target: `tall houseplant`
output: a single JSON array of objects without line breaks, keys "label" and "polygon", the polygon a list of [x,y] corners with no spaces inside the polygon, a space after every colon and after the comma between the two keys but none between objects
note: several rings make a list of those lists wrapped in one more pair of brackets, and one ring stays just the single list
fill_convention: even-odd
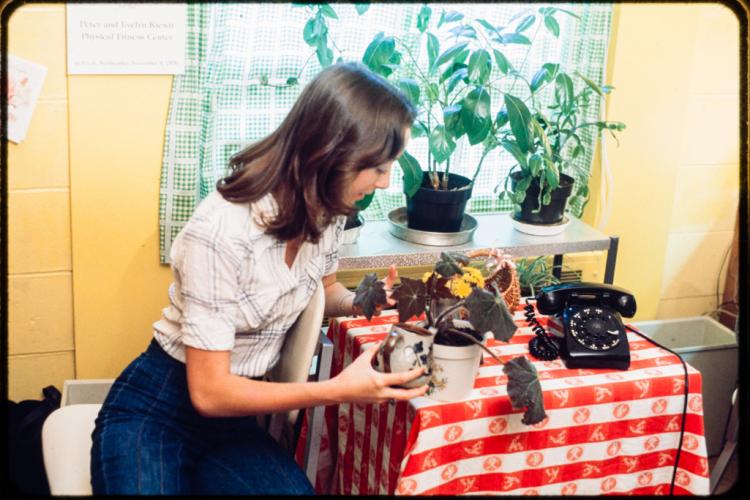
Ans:
[{"label": "tall houseplant", "polygon": [[[589,177],[588,170],[576,171],[575,159],[586,151],[580,133],[586,129],[608,130],[616,140],[616,133],[625,129],[625,124],[617,121],[585,120],[585,111],[594,99],[603,99],[613,88],[606,85],[600,86],[576,71],[571,75],[561,70],[558,64],[546,63],[527,84],[530,97],[525,101],[509,94],[504,95],[507,125],[499,131],[497,141],[518,161],[506,179],[500,198],[506,197],[513,203],[513,219],[529,224],[557,224],[562,222],[568,199],[585,205],[589,195],[588,181],[574,184],[576,174],[587,181]],[[555,85],[551,103],[542,102],[536,97],[541,89],[550,84]],[[575,80],[579,80],[579,87],[576,91]]]},{"label": "tall houseplant", "polygon": [[[502,102],[493,102],[490,90],[502,93],[498,85],[506,78],[522,78],[519,70],[513,67],[503,52],[511,44],[531,46],[533,41],[524,34],[535,26],[543,26],[555,36],[559,36],[559,24],[555,17],[561,13],[575,15],[568,11],[549,7],[525,11],[515,17],[505,26],[497,26],[483,19],[470,19],[460,12],[443,10],[436,23],[432,23],[432,8],[423,4],[417,18],[418,38],[413,45],[402,38],[378,33],[367,47],[362,60],[369,68],[394,82],[409,98],[418,109],[418,117],[412,129],[412,137],[427,136],[428,148],[426,169],[407,150],[399,160],[404,176],[404,191],[407,197],[407,216],[409,228],[442,231],[456,231],[460,226],[466,204],[488,153],[501,145],[497,138],[507,119],[507,113],[502,110]],[[471,146],[482,147],[482,153],[471,178],[457,175],[451,169],[457,141],[465,136]],[[441,198],[456,198],[446,203],[456,205],[445,212],[440,212]],[[448,35],[449,44],[441,47],[439,35]],[[428,58],[420,60],[416,52],[420,48],[425,50]]]}]

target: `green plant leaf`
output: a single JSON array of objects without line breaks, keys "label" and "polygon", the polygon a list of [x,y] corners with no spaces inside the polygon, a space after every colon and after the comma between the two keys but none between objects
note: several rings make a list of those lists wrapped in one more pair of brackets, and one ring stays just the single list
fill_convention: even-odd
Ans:
[{"label": "green plant leaf", "polygon": [[417,17],[417,27],[419,31],[423,33],[427,29],[431,15],[432,11],[430,7],[426,5],[423,5],[420,10]]},{"label": "green plant leaf", "polygon": [[316,22],[315,18],[310,18],[306,23],[303,29],[303,38],[306,43],[311,46],[315,46],[317,42],[317,33],[315,33]]},{"label": "green plant leaf", "polygon": [[444,125],[437,125],[433,130],[429,138],[429,148],[437,163],[442,163],[452,154],[455,149],[456,145],[449,133],[446,130]]},{"label": "green plant leaf", "polygon": [[503,108],[499,110],[496,116],[495,121],[495,125],[498,130],[508,123],[509,119],[507,110],[504,106]]},{"label": "green plant leaf", "polygon": [[501,43],[506,44],[516,44],[531,45],[531,41],[525,36],[518,33],[507,33],[501,35]]},{"label": "green plant leaf", "polygon": [[387,300],[383,281],[378,280],[376,273],[367,273],[362,280],[355,291],[355,297],[352,305],[361,307],[364,315],[369,321],[374,314],[377,305],[387,305]]},{"label": "green plant leaf", "polygon": [[487,77],[489,76],[491,67],[491,59],[489,53],[483,49],[480,49],[473,52],[469,58],[468,69],[468,79],[482,84],[486,83]]},{"label": "green plant leaf", "polygon": [[483,19],[474,19],[487,30],[489,34],[500,35],[500,33],[496,27],[487,21]]},{"label": "green plant leaf", "polygon": [[460,113],[461,121],[469,139],[471,146],[480,143],[487,135],[491,127],[492,123],[490,116],[490,109],[491,105],[490,96],[486,89],[480,85],[471,90],[463,100],[463,105]]},{"label": "green plant leaf", "polygon": [[456,274],[462,274],[462,266],[466,266],[470,264],[470,259],[460,252],[441,252],[439,261],[435,265],[435,272],[442,277],[448,278]]},{"label": "green plant leaf", "polygon": [[321,13],[327,17],[335,19],[338,19],[338,16],[335,11],[330,5],[326,4],[319,4],[319,8]]},{"label": "green plant leaf", "polygon": [[516,28],[515,32],[520,33],[526,30],[534,24],[536,17],[535,15],[529,15],[522,20]]},{"label": "green plant leaf", "polygon": [[428,135],[428,131],[426,125],[419,120],[415,120],[412,125],[411,134],[411,138],[423,137]]},{"label": "green plant leaf", "polygon": [[354,6],[357,12],[360,16],[364,14],[369,8],[371,3],[367,2],[369,3],[355,3]]},{"label": "green plant leaf", "polygon": [[559,64],[545,63],[537,72],[532,79],[530,86],[530,89],[532,93],[539,89],[543,84],[551,81],[556,75],[559,68]]},{"label": "green plant leaf", "polygon": [[508,376],[507,393],[514,409],[525,409],[522,423],[526,425],[532,425],[543,421],[547,416],[545,412],[542,391],[537,372],[528,359],[521,355],[506,362],[503,366],[503,372]]},{"label": "green plant leaf", "polygon": [[328,47],[319,45],[316,51],[316,55],[320,64],[323,68],[327,67],[331,65],[333,61],[333,51]]},{"label": "green plant leaf", "polygon": [[509,70],[512,66],[502,52],[496,49],[493,49],[493,53],[495,58],[496,63],[499,69],[503,74],[507,74]]},{"label": "green plant leaf", "polygon": [[286,84],[289,85],[294,85],[298,84],[298,78],[296,77],[290,77],[286,80]]},{"label": "green plant leaf", "polygon": [[450,95],[460,81],[467,81],[468,69],[464,64],[460,63],[455,63],[450,67],[456,69],[448,80],[448,81],[445,87],[447,95]]},{"label": "green plant leaf", "polygon": [[408,98],[412,104],[417,105],[419,102],[420,93],[420,89],[417,81],[412,78],[406,77],[401,77],[398,82],[399,87],[402,91]]},{"label": "green plant leaf", "polygon": [[444,17],[443,20],[446,24],[447,23],[458,21],[464,18],[464,16],[462,13],[455,11],[449,11],[444,13]]},{"label": "green plant leaf", "polygon": [[460,113],[462,109],[462,104],[455,104],[447,107],[443,109],[443,121],[446,129],[451,135],[453,137],[457,139],[467,132],[466,131],[463,125],[460,117]]},{"label": "green plant leaf", "polygon": [[528,169],[527,156],[521,149],[518,145],[516,141],[508,139],[501,140],[501,144],[505,150],[509,152],[518,162],[519,166],[523,169]]},{"label": "green plant leaf", "polygon": [[439,46],[440,46],[438,38],[432,33],[427,33],[427,44],[428,62],[429,68],[428,72],[430,73],[434,72],[435,62],[439,54]]},{"label": "green plant leaf", "polygon": [[469,321],[477,332],[483,333],[488,331],[492,332],[494,338],[497,340],[507,341],[515,334],[517,327],[513,319],[513,315],[509,312],[505,301],[499,293],[493,293],[483,288],[475,287],[470,294],[465,300],[465,306],[469,312]]},{"label": "green plant leaf", "polygon": [[[384,75],[383,68],[388,62],[394,53],[395,49],[395,40],[391,37],[385,36],[383,32],[379,32],[374,38],[368,46],[363,56],[362,61],[366,66],[375,72]],[[387,73],[383,76],[387,76],[392,72],[391,68],[386,67]]]},{"label": "green plant leaf", "polygon": [[399,321],[404,322],[415,316],[418,317],[425,311],[427,300],[427,287],[421,280],[402,277],[400,286],[395,289],[391,298],[397,301],[397,307],[399,315]]},{"label": "green plant leaf", "polygon": [[417,191],[421,185],[423,177],[423,172],[417,160],[410,154],[406,151],[404,151],[398,160],[399,165],[402,169],[404,190],[408,197],[412,197]]},{"label": "green plant leaf", "polygon": [[599,86],[591,80],[586,77],[577,71],[574,73],[579,77],[593,90],[599,95],[604,98],[604,94]]},{"label": "green plant leaf", "polygon": [[550,188],[550,189],[554,189],[558,187],[559,183],[560,175],[558,170],[554,164],[548,164],[545,170],[545,179]]},{"label": "green plant leaf", "polygon": [[562,98],[560,100],[561,104],[567,107],[572,105],[574,98],[574,85],[572,80],[568,74],[560,71],[556,78],[556,92],[560,93]]},{"label": "green plant leaf", "polygon": [[462,37],[476,39],[477,37],[476,30],[472,27],[468,25],[458,25],[448,31],[456,37]]},{"label": "green plant leaf", "polygon": [[504,96],[505,106],[507,110],[511,129],[516,140],[516,142],[522,153],[530,152],[532,140],[531,121],[531,115],[529,109],[521,100],[516,97],[506,93]]},{"label": "green plant leaf", "polygon": [[451,47],[441,54],[435,62],[435,67],[438,67],[453,59],[454,58],[465,49],[469,42],[462,42],[458,44]]},{"label": "green plant leaf", "polygon": [[547,30],[557,38],[559,38],[560,31],[560,27],[558,23],[555,18],[550,15],[546,15],[548,16],[544,16],[544,23]]}]

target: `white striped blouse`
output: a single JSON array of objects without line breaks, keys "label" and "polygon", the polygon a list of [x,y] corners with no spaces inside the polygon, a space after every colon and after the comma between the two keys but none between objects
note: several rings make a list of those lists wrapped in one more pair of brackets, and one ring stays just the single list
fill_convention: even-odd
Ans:
[{"label": "white striped blouse", "polygon": [[248,377],[261,377],[277,362],[285,334],[308,303],[318,282],[323,276],[335,272],[338,266],[338,248],[342,240],[345,217],[340,217],[324,231],[317,245],[306,242],[301,245],[291,269],[285,263],[285,243],[265,233],[259,222],[262,213],[268,219],[279,209],[270,194],[252,204],[227,202],[216,190],[204,199],[173,242],[170,254],[174,280],[169,289],[169,306],[163,309],[161,319],[153,324],[155,338],[166,352],[179,361],[185,363],[185,346],[212,351],[231,350],[231,373]]}]

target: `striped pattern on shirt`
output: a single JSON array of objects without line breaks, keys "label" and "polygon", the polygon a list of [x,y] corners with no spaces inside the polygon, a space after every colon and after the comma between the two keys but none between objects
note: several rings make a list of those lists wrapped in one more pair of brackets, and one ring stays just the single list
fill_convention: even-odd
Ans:
[{"label": "striped pattern on shirt", "polygon": [[155,337],[164,350],[177,360],[185,363],[185,346],[212,351],[231,351],[231,373],[248,377],[263,376],[277,361],[286,333],[307,304],[321,278],[336,271],[338,264],[338,248],[343,238],[344,217],[339,217],[323,232],[318,244],[306,242],[301,245],[291,269],[285,263],[285,243],[265,233],[260,223],[261,217],[268,219],[277,213],[278,207],[270,194],[252,204],[228,202],[216,191],[205,198],[173,242],[170,254],[174,280],[169,289],[169,306],[163,309],[161,319],[153,324]]}]

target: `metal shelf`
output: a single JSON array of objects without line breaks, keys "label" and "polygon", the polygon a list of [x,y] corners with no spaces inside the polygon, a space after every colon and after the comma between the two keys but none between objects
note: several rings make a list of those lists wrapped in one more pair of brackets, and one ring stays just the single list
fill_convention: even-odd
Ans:
[{"label": "metal shelf", "polygon": [[462,245],[441,247],[416,244],[399,239],[390,234],[388,221],[367,221],[362,228],[357,242],[341,246],[339,253],[339,269],[383,268],[395,264],[400,267],[407,266],[429,265],[438,260],[441,252],[450,251],[464,251],[476,249],[501,248],[516,257],[543,255],[555,255],[555,263],[561,263],[563,254],[599,250],[606,250],[608,254],[604,282],[613,283],[618,241],[618,237],[610,237],[573,217],[570,223],[563,232],[552,236],[535,236],[522,233],[513,228],[512,223],[507,213],[500,214],[472,214],[479,223],[472,240]]}]

